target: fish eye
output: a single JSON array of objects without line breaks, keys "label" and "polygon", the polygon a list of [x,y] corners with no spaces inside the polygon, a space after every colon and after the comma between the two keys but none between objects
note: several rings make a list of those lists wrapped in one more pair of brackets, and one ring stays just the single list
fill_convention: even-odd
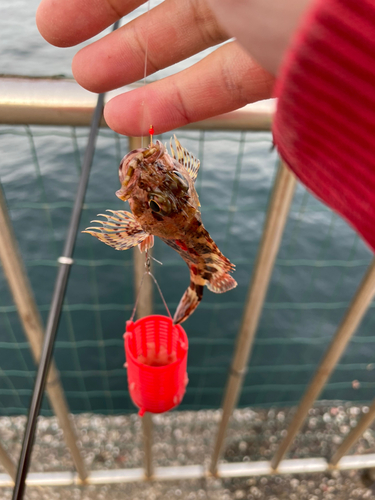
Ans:
[{"label": "fish eye", "polygon": [[149,207],[150,207],[152,211],[157,213],[161,211],[161,209],[159,205],[153,200],[150,200],[149,203]]}]

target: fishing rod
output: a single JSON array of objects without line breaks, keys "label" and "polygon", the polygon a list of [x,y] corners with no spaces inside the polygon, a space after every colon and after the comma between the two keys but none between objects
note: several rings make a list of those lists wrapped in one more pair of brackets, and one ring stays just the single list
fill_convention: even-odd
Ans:
[{"label": "fishing rod", "polygon": [[[60,265],[56,280],[46,327],[43,346],[30,405],[16,477],[12,500],[22,500],[34,442],[37,420],[40,410],[49,369],[52,357],[55,339],[61,316],[62,307],[66,291],[68,279],[73,261],[72,257],[81,216],[82,208],[86,192],[94,154],[96,141],[104,107],[104,93],[98,95],[96,107],[92,119],[79,182],[75,201],[69,225],[63,253],[58,259]],[[117,20],[112,29],[117,30],[119,23]]]}]

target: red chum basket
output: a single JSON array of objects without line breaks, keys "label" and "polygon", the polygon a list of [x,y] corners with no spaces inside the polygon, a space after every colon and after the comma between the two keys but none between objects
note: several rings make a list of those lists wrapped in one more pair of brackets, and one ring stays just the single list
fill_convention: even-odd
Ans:
[{"label": "red chum basket", "polygon": [[158,413],[166,412],[179,404],[182,400],[188,380],[186,371],[187,363],[188,341],[186,333],[180,325],[174,325],[171,318],[160,315],[150,315],[135,321],[127,321],[124,339],[129,390],[132,401],[140,409],[139,413],[141,417],[145,412]]}]

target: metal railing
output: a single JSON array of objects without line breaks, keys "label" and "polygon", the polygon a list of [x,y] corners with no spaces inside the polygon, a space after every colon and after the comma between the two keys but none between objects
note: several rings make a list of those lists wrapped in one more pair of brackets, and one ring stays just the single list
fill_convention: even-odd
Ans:
[{"label": "metal railing", "polygon": [[[96,105],[97,95],[82,89],[74,80],[54,78],[34,78],[4,77],[0,80],[0,123],[5,124],[65,125],[76,126],[90,126],[91,118]],[[230,113],[185,126],[186,129],[212,130],[248,130],[259,131],[270,130],[275,105],[274,101],[261,101]],[[109,100],[119,93],[133,89],[136,86],[129,86],[106,94],[105,101]],[[101,119],[101,126],[106,126],[105,119]]]},{"label": "metal railing", "polygon": [[[331,459],[319,458],[285,460],[284,457],[306,418],[308,411],[321,392],[340,359],[350,339],[359,325],[375,294],[375,260],[369,267],[338,329],[300,403],[283,441],[270,461],[224,464],[218,463],[221,456],[229,420],[238,400],[270,279],[288,215],[296,184],[295,177],[281,161],[272,192],[258,254],[251,281],[222,405],[222,415],[213,449],[210,467],[206,470],[202,465],[153,468],[151,452],[152,436],[152,419],[150,415],[143,419],[145,462],[144,469],[86,472],[79,465],[83,463],[75,444],[74,431],[68,424],[64,429],[67,443],[75,460],[78,473],[29,473],[26,483],[30,485],[65,485],[82,483],[99,484],[119,482],[141,481],[145,479],[166,480],[203,478],[210,474],[220,477],[237,477],[270,474],[320,472],[335,468],[342,469],[375,468],[375,453],[359,456],[344,456],[375,418],[375,399],[368,411],[346,437]],[[11,77],[0,79],[0,124],[89,125],[97,97],[85,91],[72,81],[53,79],[29,79]],[[271,101],[248,106],[232,113],[194,124],[187,127],[197,129],[270,130],[275,103]],[[6,248],[0,255],[4,267],[11,274],[18,274],[15,286],[8,277],[21,318],[25,313],[25,308],[37,318],[36,308],[13,237],[9,236],[7,245],[0,241],[0,247]],[[15,467],[4,449],[0,447],[0,461],[10,475],[0,473],[0,486],[11,486],[15,476]],[[137,312],[140,316],[152,313],[152,289],[146,286],[142,291],[141,309]],[[139,286],[144,264],[138,251],[134,253],[135,283]],[[41,341],[40,322],[31,343],[35,358],[39,359]],[[3,218],[0,222],[1,236],[11,229],[4,203],[2,205]],[[62,420],[69,422],[67,405],[53,405],[56,415],[63,414]],[[20,286],[24,289],[23,294],[26,306],[18,299],[17,290]],[[137,147],[139,139],[131,138],[131,148]],[[57,371],[53,378],[56,382],[54,388],[59,387]],[[11,261],[6,261],[13,252],[15,258]],[[29,336],[29,329],[24,325],[25,330]]]}]

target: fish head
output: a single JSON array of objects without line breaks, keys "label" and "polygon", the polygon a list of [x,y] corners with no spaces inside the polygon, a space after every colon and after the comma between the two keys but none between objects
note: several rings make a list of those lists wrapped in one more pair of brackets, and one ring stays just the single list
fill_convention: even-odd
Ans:
[{"label": "fish head", "polygon": [[115,194],[124,201],[129,201],[133,214],[138,217],[155,214],[164,217],[172,217],[180,213],[187,215],[192,208],[196,211],[195,200],[196,194],[193,182],[185,168],[173,158],[169,154],[166,148],[159,140],[147,148],[141,148],[128,153],[123,159],[119,168],[119,176],[122,187]]}]

